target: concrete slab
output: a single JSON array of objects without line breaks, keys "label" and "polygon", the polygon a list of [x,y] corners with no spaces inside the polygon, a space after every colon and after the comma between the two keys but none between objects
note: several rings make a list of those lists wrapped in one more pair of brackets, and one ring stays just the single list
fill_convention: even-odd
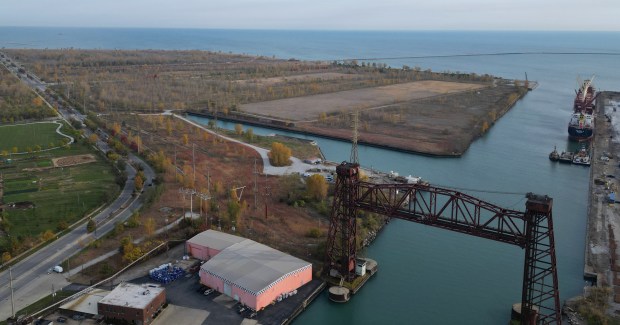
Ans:
[{"label": "concrete slab", "polygon": [[159,317],[158,316],[152,324],[153,325],[183,324],[202,324],[208,317],[210,313],[205,310],[189,308],[170,304],[167,308],[163,310]]},{"label": "concrete slab", "polygon": [[219,295],[219,296],[213,299],[213,301],[225,307],[230,309],[231,308],[238,302],[226,295],[222,294]]}]

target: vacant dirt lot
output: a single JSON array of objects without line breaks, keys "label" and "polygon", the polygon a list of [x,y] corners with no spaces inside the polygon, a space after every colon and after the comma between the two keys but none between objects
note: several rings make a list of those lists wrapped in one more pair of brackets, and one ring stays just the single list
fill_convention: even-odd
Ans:
[{"label": "vacant dirt lot", "polygon": [[81,155],[69,156],[57,158],[52,159],[52,160],[54,167],[64,167],[94,162],[96,161],[95,157],[91,154],[84,154],[86,155]]},{"label": "vacant dirt lot", "polygon": [[437,81],[420,81],[379,87],[358,89],[317,95],[283,99],[242,105],[241,110],[247,113],[258,115],[268,116],[291,121],[309,121],[318,120],[321,113],[329,115],[342,111],[347,111],[353,109],[365,109],[418,99],[426,98],[442,94],[447,94],[478,89],[486,87],[480,84]]}]

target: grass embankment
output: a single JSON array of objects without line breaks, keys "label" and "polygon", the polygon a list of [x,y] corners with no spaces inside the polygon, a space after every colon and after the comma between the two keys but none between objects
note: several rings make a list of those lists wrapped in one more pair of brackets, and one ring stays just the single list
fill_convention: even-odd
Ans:
[{"label": "grass embankment", "polygon": [[[19,155],[13,155],[11,161],[0,161],[0,171],[3,176],[3,195],[1,199],[5,206],[5,211],[0,226],[4,236],[0,236],[0,252],[9,252],[13,257],[42,239],[47,239],[42,234],[48,231],[47,236],[65,228],[108,200],[112,199],[119,192],[119,187],[115,182],[115,175],[109,164],[95,154],[90,146],[80,142],[48,151]],[[33,143],[37,140],[54,138],[61,135],[55,134],[56,124],[52,129],[48,123],[10,127],[14,131],[24,134],[21,140],[0,137],[0,147],[10,146],[19,141],[24,144]],[[54,168],[52,158],[80,155],[82,154],[92,154],[97,159],[92,163]],[[17,202],[25,202],[14,206],[9,205]]]},{"label": "grass embankment", "polygon": [[[67,291],[61,290],[56,292],[55,296],[49,295],[26,307],[16,312],[16,315],[30,315],[52,305],[57,302],[70,296],[76,293],[76,291]],[[5,321],[0,321],[0,325],[6,325],[8,321],[4,320]]]}]

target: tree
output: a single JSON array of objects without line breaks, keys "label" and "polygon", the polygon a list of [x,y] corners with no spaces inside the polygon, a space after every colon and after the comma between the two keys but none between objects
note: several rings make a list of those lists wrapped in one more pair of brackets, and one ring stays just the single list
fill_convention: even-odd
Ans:
[{"label": "tree", "polygon": [[54,238],[55,237],[54,233],[50,230],[47,230],[41,234],[41,240],[45,242],[50,240]]},{"label": "tree", "polygon": [[166,131],[169,136],[171,135],[173,130],[172,125],[172,121],[169,119],[167,119],[166,122]]},{"label": "tree", "polygon": [[43,105],[43,100],[38,96],[32,99],[32,103],[35,107],[39,107]]},{"label": "tree", "polygon": [[189,141],[189,138],[188,134],[183,134],[182,141],[184,145],[188,145]]},{"label": "tree", "polygon": [[3,264],[11,260],[12,257],[10,253],[8,252],[3,252],[2,255],[1,259]]},{"label": "tree", "polygon": [[151,236],[154,234],[156,225],[154,220],[152,217],[148,217],[150,218],[147,218],[144,224],[145,232],[148,235],[146,236]]},{"label": "tree", "polygon": [[319,174],[314,174],[307,178],[306,183],[307,187],[306,191],[308,196],[319,201],[325,199],[327,195],[328,184],[327,183],[325,177]]},{"label": "tree", "polygon": [[98,138],[97,134],[93,133],[89,136],[88,140],[89,144],[94,145],[95,145],[99,138]]},{"label": "tree", "polygon": [[94,232],[96,229],[96,224],[94,220],[90,218],[87,224],[87,232],[90,233]]},{"label": "tree", "polygon": [[115,122],[114,122],[112,126],[113,135],[120,134],[121,132],[121,125],[119,123]]},{"label": "tree", "polygon": [[137,191],[141,191],[143,189],[144,181],[141,175],[139,174],[137,174],[134,179],[135,188]]},{"label": "tree", "polygon": [[268,154],[270,161],[273,166],[287,166],[291,164],[290,160],[291,154],[291,149],[287,147],[283,144],[278,142],[273,142],[271,150]]},{"label": "tree", "polygon": [[235,131],[237,135],[242,135],[243,133],[243,128],[241,124],[236,124],[235,127]]},{"label": "tree", "polygon": [[248,128],[246,131],[246,138],[249,143],[253,142],[254,138],[253,128]]}]

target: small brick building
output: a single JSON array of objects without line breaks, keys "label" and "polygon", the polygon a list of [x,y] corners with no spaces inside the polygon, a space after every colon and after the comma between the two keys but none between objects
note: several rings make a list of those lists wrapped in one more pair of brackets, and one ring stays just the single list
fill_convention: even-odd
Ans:
[{"label": "small brick building", "polygon": [[98,302],[98,313],[106,318],[107,322],[117,324],[125,324],[146,325],[151,324],[156,314],[160,312],[166,301],[165,288],[155,284],[144,284],[140,285],[129,283],[121,283],[107,295]]}]

